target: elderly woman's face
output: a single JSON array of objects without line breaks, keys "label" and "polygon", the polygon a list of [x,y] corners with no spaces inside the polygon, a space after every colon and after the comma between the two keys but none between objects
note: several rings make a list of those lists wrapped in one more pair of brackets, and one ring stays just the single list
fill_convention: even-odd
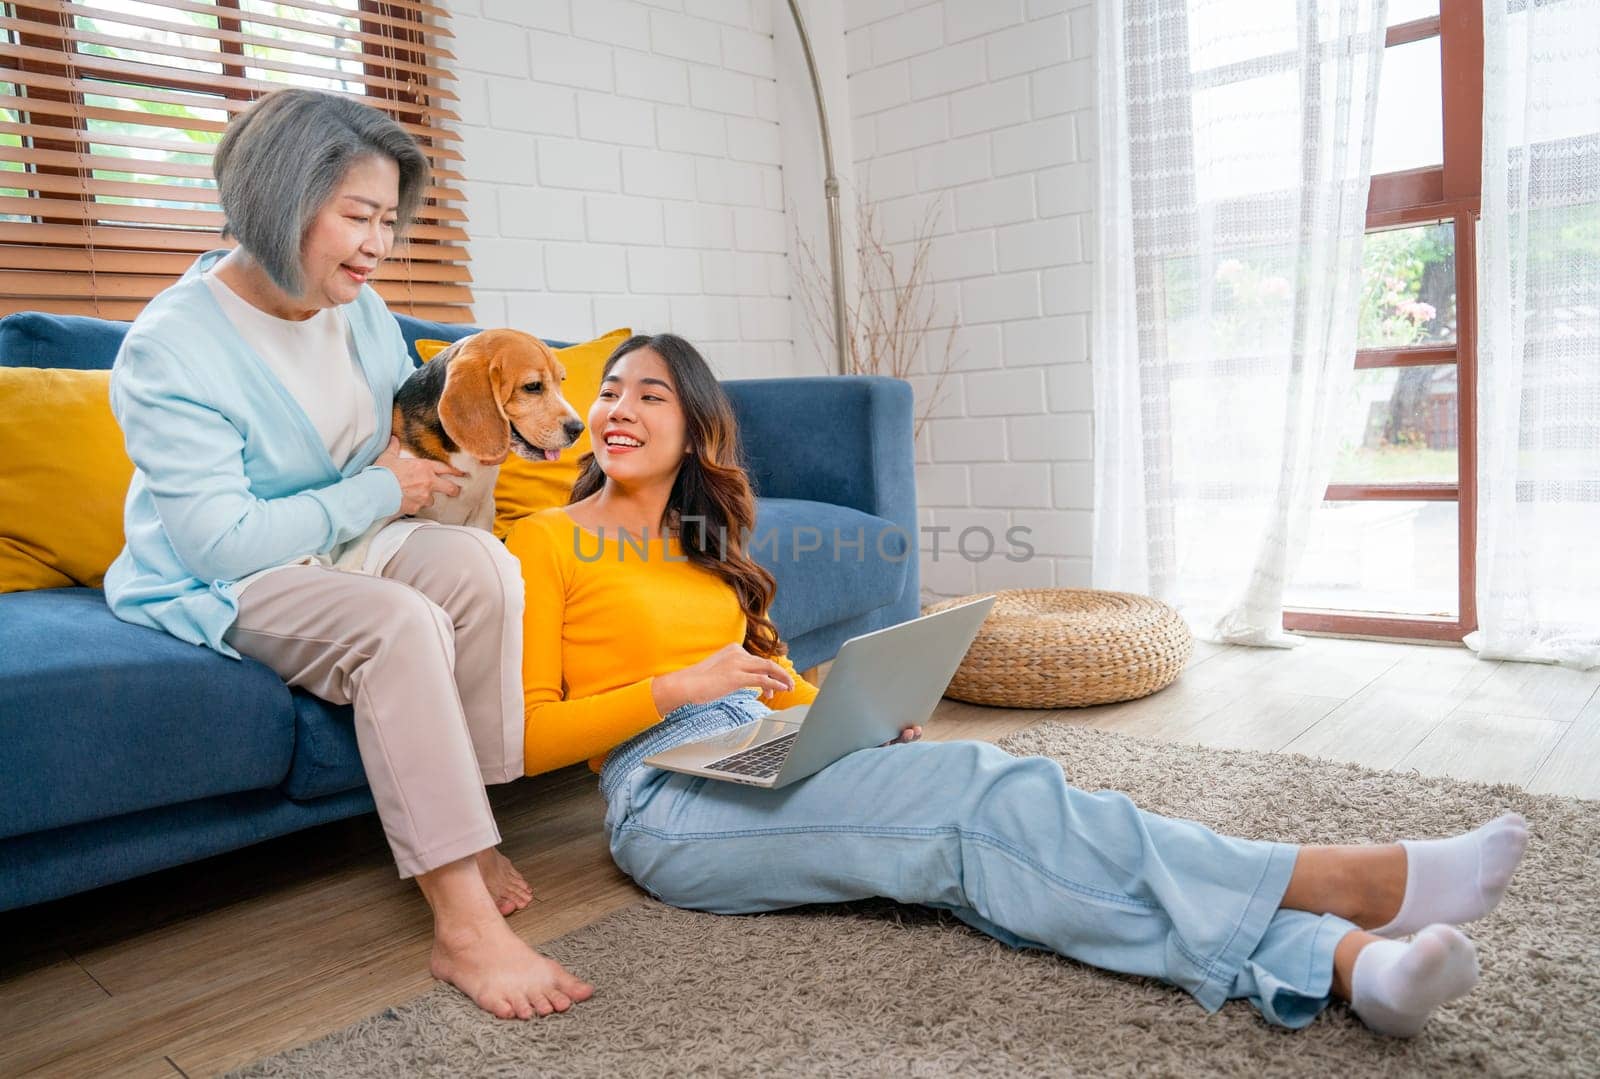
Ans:
[{"label": "elderly woman's face", "polygon": [[354,162],[308,229],[302,247],[302,266],[306,295],[302,298],[317,307],[338,306],[355,300],[362,285],[374,274],[378,263],[388,255],[394,243],[399,196],[399,169],[395,161],[385,156],[366,156]]}]

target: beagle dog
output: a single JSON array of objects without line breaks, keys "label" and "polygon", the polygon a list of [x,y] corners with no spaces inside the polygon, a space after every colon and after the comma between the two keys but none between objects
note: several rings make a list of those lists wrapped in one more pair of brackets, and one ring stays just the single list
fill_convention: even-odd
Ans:
[{"label": "beagle dog", "polygon": [[[440,496],[414,516],[437,522],[492,530],[495,514],[494,490],[500,466],[511,452],[530,460],[554,461],[582,435],[585,424],[559,390],[566,373],[552,350],[536,337],[513,329],[493,329],[472,334],[455,342],[417,370],[400,386],[395,397],[391,431],[401,442],[401,455],[447,462],[467,475],[452,478],[462,490],[454,497]],[[395,517],[379,521],[338,553],[334,565],[361,570],[373,537]]]}]

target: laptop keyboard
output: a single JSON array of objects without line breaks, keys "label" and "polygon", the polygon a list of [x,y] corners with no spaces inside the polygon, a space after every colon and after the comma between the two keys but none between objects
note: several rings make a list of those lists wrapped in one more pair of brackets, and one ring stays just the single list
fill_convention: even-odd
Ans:
[{"label": "laptop keyboard", "polygon": [[707,769],[722,771],[759,778],[771,778],[779,772],[798,734],[794,732],[783,736],[760,746],[741,751],[710,764]]}]

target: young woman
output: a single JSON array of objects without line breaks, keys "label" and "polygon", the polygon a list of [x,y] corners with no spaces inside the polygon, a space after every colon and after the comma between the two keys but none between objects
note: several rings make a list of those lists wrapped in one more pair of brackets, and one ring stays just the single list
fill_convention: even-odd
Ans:
[{"label": "young woman", "polygon": [[739,543],[755,519],[730,406],[702,358],[682,338],[631,337],[609,360],[589,418],[593,445],[568,506],[527,517],[507,537],[525,579],[526,760],[530,773],[590,758],[609,806],[606,822],[615,863],[654,896],[677,906],[730,914],[879,896],[949,909],[967,923],[1010,944],[1040,946],[1110,970],[1159,977],[1188,991],[1209,1011],[1231,998],[1248,998],[1271,1023],[1303,1028],[1333,998],[1347,999],[1368,1027],[1385,1034],[1414,1035],[1439,1006],[1470,992],[1479,977],[1472,943],[1453,926],[1483,916],[1499,902],[1527,842],[1524,821],[1512,814],[1452,839],[1363,847],[1314,847],[1234,838],[1141,811],[1120,793],[1076,791],[1047,758],[1015,758],[984,742],[921,744],[917,727],[903,732],[899,743],[853,754],[796,785],[771,791],[662,771],[641,764],[647,755],[813,697],[817,691],[795,674],[768,614],[775,583]]}]

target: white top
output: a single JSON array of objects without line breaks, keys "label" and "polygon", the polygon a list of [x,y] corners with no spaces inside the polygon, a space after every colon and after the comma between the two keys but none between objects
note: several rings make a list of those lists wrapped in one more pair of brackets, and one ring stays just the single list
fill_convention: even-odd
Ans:
[{"label": "white top", "polygon": [[357,359],[348,321],[338,308],[321,309],[304,321],[283,320],[260,310],[238,295],[211,271],[202,277],[232,324],[305,411],[336,467],[342,470],[356,452],[377,430],[373,396]]},{"label": "white top", "polygon": [[[358,360],[351,328],[341,309],[324,308],[305,321],[282,320],[263,311],[244,300],[211,271],[202,277],[231,323],[276,376],[307,415],[336,466],[342,470],[360,446],[376,432],[376,412],[371,390]],[[377,575],[420,522],[404,519],[373,524],[378,529],[329,551],[258,571],[234,583],[235,597],[264,575],[291,565],[320,565]]]}]

